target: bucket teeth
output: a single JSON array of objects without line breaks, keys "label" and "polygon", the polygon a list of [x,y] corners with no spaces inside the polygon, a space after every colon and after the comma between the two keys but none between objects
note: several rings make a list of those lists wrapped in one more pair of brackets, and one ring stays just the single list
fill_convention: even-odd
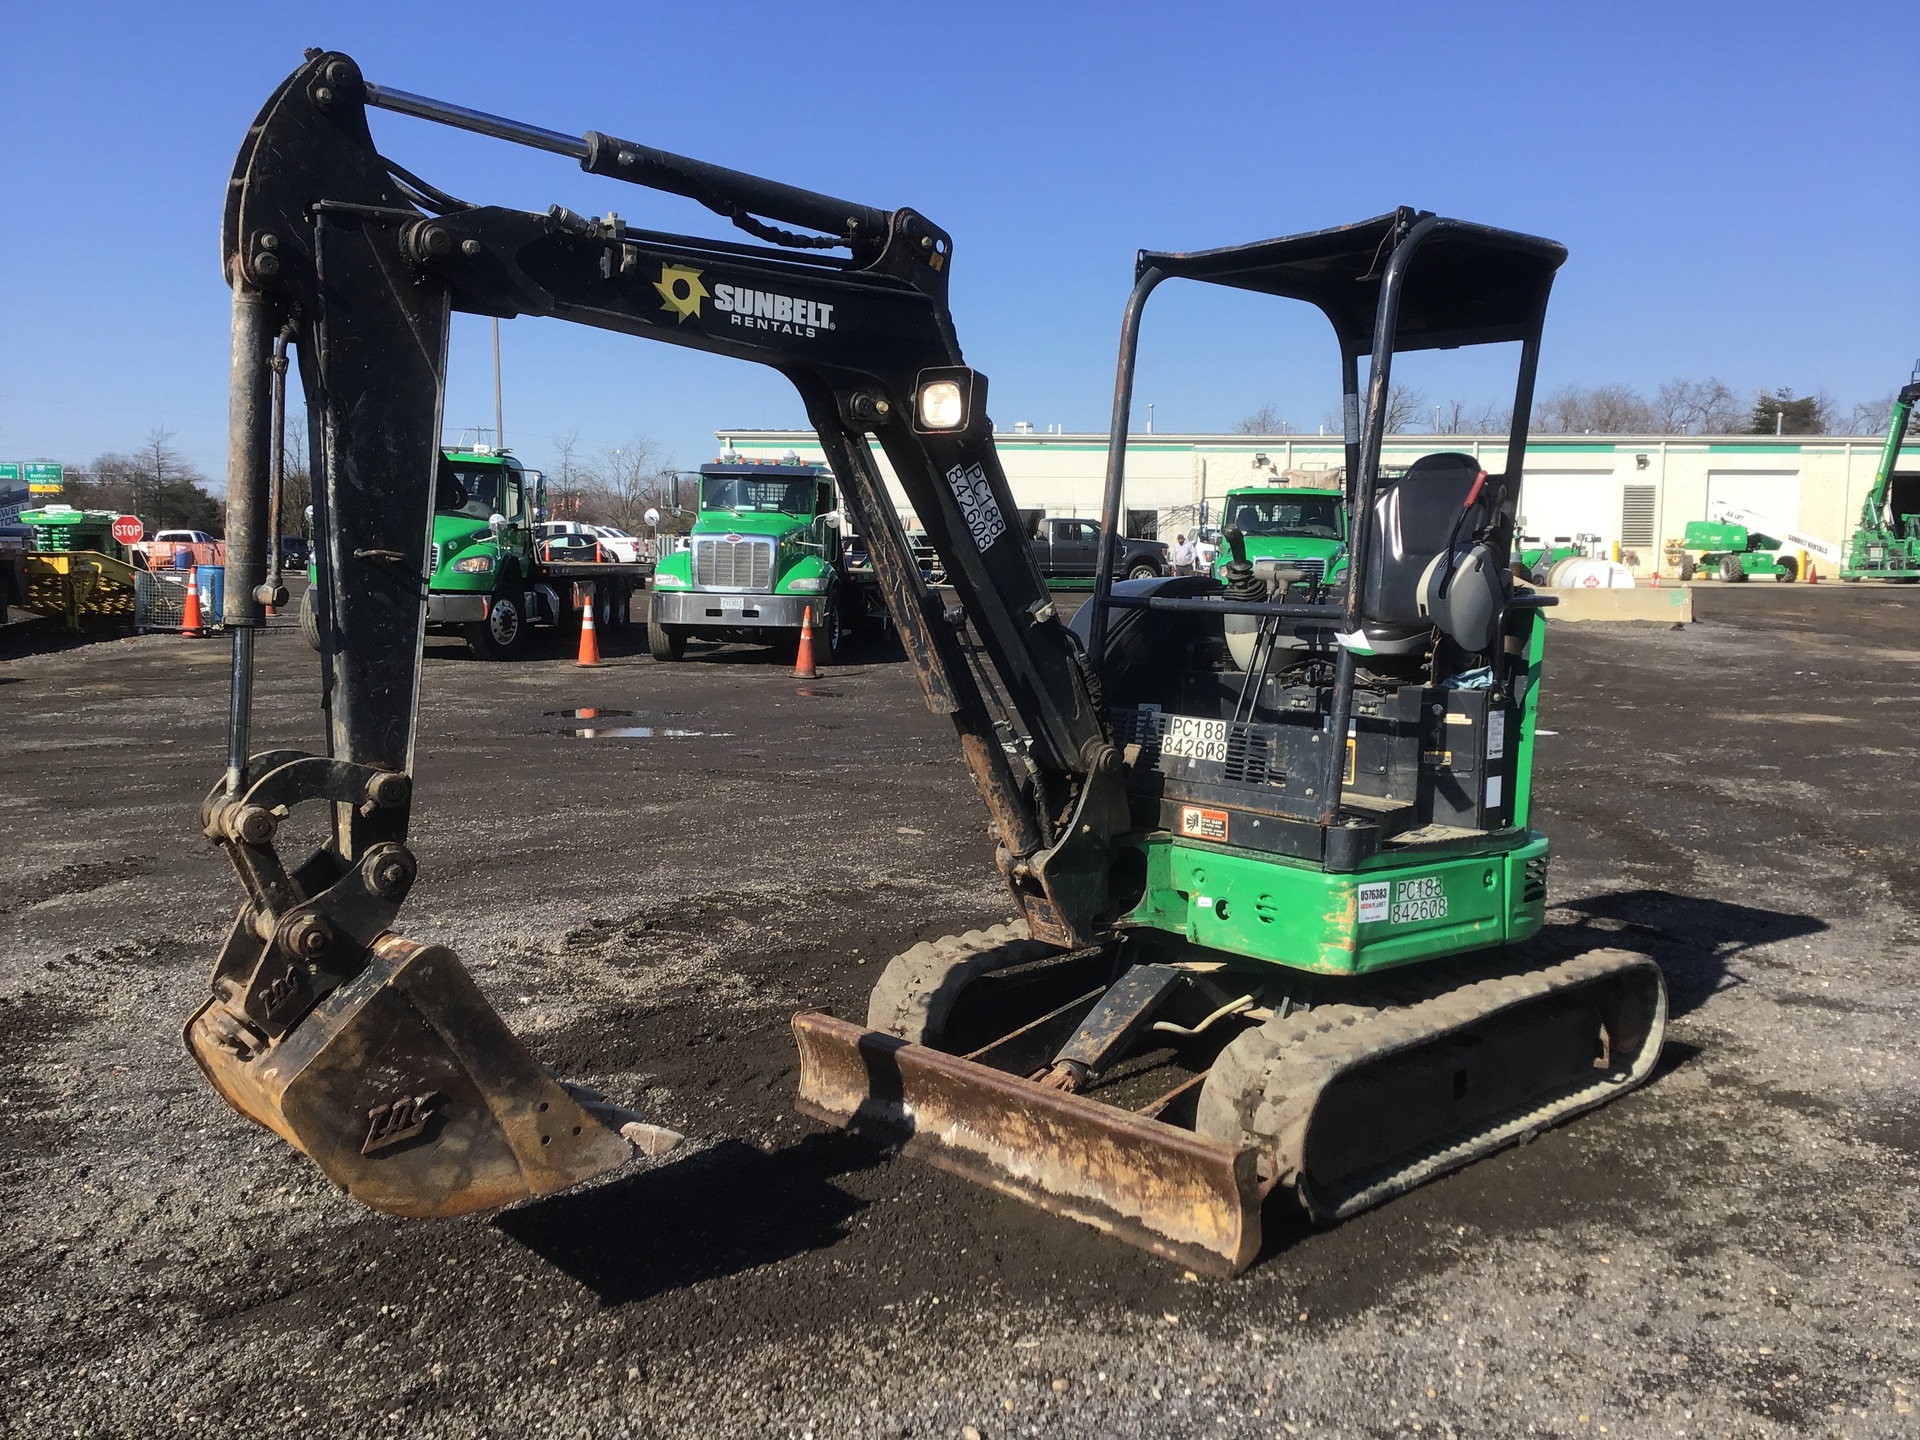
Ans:
[{"label": "bucket teeth", "polygon": [[639,1152],[661,1154],[680,1138],[583,1091],[585,1102],[540,1068],[482,995],[451,950],[387,934],[373,944],[369,967],[327,996],[278,1040],[260,1051],[235,1042],[225,1006],[216,999],[201,1008],[185,1027],[186,1045],[217,1090],[241,1113],[279,1134],[312,1158],[328,1177],[371,1208],[413,1217],[450,1216],[498,1207],[561,1190],[627,1163]]}]

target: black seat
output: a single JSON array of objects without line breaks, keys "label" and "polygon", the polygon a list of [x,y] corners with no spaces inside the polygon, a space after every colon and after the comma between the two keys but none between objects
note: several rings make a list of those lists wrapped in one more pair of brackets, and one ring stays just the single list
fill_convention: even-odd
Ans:
[{"label": "black seat", "polygon": [[1484,485],[1464,519],[1463,510],[1483,467],[1474,456],[1455,452],[1426,455],[1412,464],[1402,477],[1381,477],[1376,486],[1361,614],[1370,646],[1376,653],[1393,654],[1424,648],[1433,622],[1420,612],[1420,583],[1429,564],[1451,544],[1460,545],[1494,517],[1493,487]]}]

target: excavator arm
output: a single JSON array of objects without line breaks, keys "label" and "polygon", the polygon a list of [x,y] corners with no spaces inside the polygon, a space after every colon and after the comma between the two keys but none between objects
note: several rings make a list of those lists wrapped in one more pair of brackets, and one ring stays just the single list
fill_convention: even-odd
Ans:
[{"label": "excavator arm", "polygon": [[[205,833],[229,855],[248,894],[185,1040],[209,1079],[238,1110],[286,1137],[369,1205],[409,1215],[463,1213],[562,1188],[678,1138],[547,1077],[487,1004],[452,952],[390,931],[418,868],[407,844],[433,503],[451,314],[548,316],[767,364],[793,381],[845,492],[931,709],[948,714],[1001,837],[1001,866],[1037,940],[1085,946],[1111,917],[1111,842],[1129,824],[1119,762],[1078,644],[1058,618],[1020,530],[985,408],[987,377],[965,366],[947,307],[951,237],[912,210],[881,211],[600,135],[569,136],[369,84],[347,55],[312,51],[251,126],[230,180],[221,241],[233,306],[226,622],[234,648],[228,767],[202,808]],[[696,199],[765,244],[639,230],[612,214],[588,220],[557,205],[545,215],[460,202],[381,156],[367,124],[371,105],[572,156],[589,172]],[[310,418],[326,755],[249,750],[254,635],[283,594],[277,570],[281,434],[288,352],[296,359]],[[997,725],[956,620],[924,584],[871,449],[876,440],[900,480],[1019,723]],[[331,805],[331,841],[293,869],[280,860],[274,837],[298,804]]]}]

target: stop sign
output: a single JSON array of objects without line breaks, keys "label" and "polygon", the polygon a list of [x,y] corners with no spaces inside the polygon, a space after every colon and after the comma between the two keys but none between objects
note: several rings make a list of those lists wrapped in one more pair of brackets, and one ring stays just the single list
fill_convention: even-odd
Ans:
[{"label": "stop sign", "polygon": [[144,530],[142,523],[137,517],[124,515],[114,521],[111,531],[114,540],[124,545],[130,545],[138,542],[143,538]]}]

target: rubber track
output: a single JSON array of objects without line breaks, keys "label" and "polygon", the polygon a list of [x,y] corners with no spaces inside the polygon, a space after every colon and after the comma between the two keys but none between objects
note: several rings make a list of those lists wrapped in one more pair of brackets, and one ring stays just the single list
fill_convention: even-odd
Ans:
[{"label": "rubber track", "polygon": [[1027,921],[1018,919],[997,926],[919,943],[890,960],[871,994],[867,1019],[867,1027],[917,1043],[938,1046],[946,1019],[963,990],[982,975],[1059,953],[1058,948],[1031,939]]},{"label": "rubber track", "polygon": [[[1641,1083],[1658,1060],[1665,1019],[1665,992],[1650,958],[1631,952],[1601,949],[1525,969],[1512,969],[1515,959],[1538,958],[1573,948],[1555,938],[1479,968],[1483,979],[1456,970],[1450,983],[1412,973],[1389,984],[1383,998],[1402,1002],[1381,1010],[1346,1005],[1322,1007],[1271,1022],[1234,1040],[1215,1065],[1220,1084],[1203,1093],[1199,1129],[1216,1138],[1259,1145],[1271,1153],[1276,1186],[1290,1190],[1314,1219],[1323,1223],[1343,1219],[1606,1101]],[[1407,1050],[1500,1012],[1612,974],[1650,971],[1658,992],[1657,1012],[1646,1041],[1617,1079],[1619,1067],[1593,1083],[1487,1120],[1465,1134],[1455,1133],[1409,1153],[1399,1164],[1365,1173],[1356,1189],[1352,1177],[1322,1194],[1303,1172],[1309,1125],[1319,1098],[1344,1072],[1393,1052]]]}]

